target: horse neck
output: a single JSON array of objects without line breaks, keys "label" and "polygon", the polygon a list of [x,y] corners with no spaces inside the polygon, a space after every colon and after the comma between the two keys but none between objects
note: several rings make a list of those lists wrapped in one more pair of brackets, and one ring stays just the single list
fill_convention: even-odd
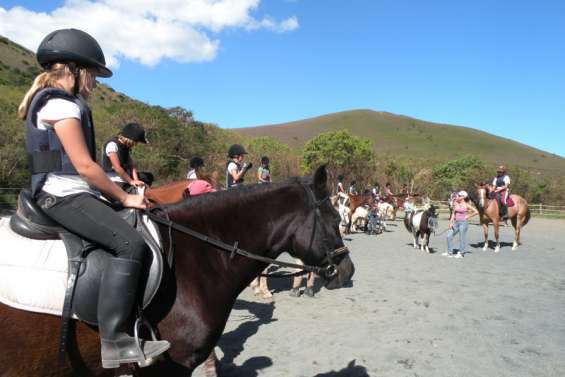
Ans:
[{"label": "horse neck", "polygon": [[[292,236],[289,228],[303,200],[301,187],[287,185],[276,188],[270,187],[262,190],[252,191],[243,195],[237,193],[214,200],[208,200],[200,205],[189,206],[183,213],[170,213],[171,220],[231,245],[237,242],[239,247],[257,255],[263,255],[275,259],[282,252],[289,249]],[[200,272],[194,270],[194,263],[198,264],[207,263],[216,274],[229,274],[241,289],[267,265],[241,256],[230,259],[229,253],[217,250],[209,246],[183,236],[182,239],[186,244],[185,250],[180,250],[181,239],[177,239],[176,267],[182,269],[186,262],[191,274]],[[198,249],[207,249],[203,252],[189,249],[196,244]],[[212,199],[214,194],[206,194],[211,196],[207,199]]]}]

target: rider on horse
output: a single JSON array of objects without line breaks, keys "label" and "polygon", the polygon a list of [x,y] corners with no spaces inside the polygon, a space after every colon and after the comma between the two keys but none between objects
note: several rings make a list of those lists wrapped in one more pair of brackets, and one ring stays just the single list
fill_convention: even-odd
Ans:
[{"label": "rider on horse", "polygon": [[165,352],[171,345],[166,341],[144,341],[139,343],[127,333],[133,328],[130,319],[137,300],[137,290],[149,250],[141,235],[135,230],[101,199],[101,193],[118,201],[125,207],[145,209],[145,201],[142,195],[130,195],[108,178],[104,171],[95,161],[96,153],[93,122],[90,110],[84,99],[90,95],[96,86],[96,76],[109,77],[113,74],[106,66],[104,55],[97,41],[87,33],[74,29],[63,29],[52,32],[40,43],[36,58],[45,71],[37,76],[18,109],[18,115],[25,120],[26,132],[26,146],[30,164],[32,194],[46,214],[69,231],[87,240],[95,240],[102,250],[113,255],[103,273],[100,284],[97,312],[101,342],[101,358],[103,368],[117,368],[121,363],[146,362]]},{"label": "rider on horse", "polygon": [[388,181],[385,185],[384,193],[385,201],[388,201],[392,203],[394,195],[391,190],[391,185]]},{"label": "rider on horse", "polygon": [[204,167],[204,163],[203,159],[197,156],[195,156],[190,159],[189,164],[189,169],[186,176],[186,179],[198,179],[198,170],[203,167]]},{"label": "rider on horse", "polygon": [[492,184],[494,187],[494,192],[499,204],[500,208],[500,216],[504,221],[507,217],[508,208],[507,205],[507,200],[509,196],[510,177],[506,174],[506,170],[505,166],[500,165],[497,169],[497,176],[493,179]]},{"label": "rider on horse", "polygon": [[261,159],[261,165],[258,169],[257,171],[257,175],[258,183],[270,183],[271,181],[271,177],[270,173],[269,164],[270,160],[269,160],[268,156],[263,156]]},{"label": "rider on horse", "polygon": [[130,153],[132,148],[139,142],[146,144],[145,132],[144,127],[137,123],[127,123],[123,128],[119,135],[107,141],[102,148],[102,166],[107,173],[111,180],[115,182],[123,188],[126,189],[132,186],[141,186],[152,183],[152,177],[148,180],[147,173],[138,173],[137,169]]},{"label": "rider on horse", "polygon": [[351,195],[358,195],[358,193],[356,185],[356,181],[354,179],[350,184],[348,191],[348,194]]},{"label": "rider on horse", "polygon": [[243,159],[247,153],[243,146],[238,144],[234,144],[229,147],[228,154],[229,159],[226,165],[226,187],[229,191],[229,189],[237,188],[238,186],[242,185],[244,181],[244,177],[248,170],[252,167],[252,163],[243,163]]}]

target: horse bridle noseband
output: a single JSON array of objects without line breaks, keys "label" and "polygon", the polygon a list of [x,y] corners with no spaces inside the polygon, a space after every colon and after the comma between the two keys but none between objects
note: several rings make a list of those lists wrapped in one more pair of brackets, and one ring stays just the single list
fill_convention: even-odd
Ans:
[{"label": "horse bridle noseband", "polygon": [[[306,272],[313,272],[325,278],[330,278],[334,276],[338,273],[337,265],[334,262],[334,258],[349,253],[349,249],[345,246],[332,250],[326,250],[324,261],[327,265],[323,267],[279,261],[275,259],[259,255],[245,250],[238,247],[238,240],[232,246],[222,241],[205,235],[192,229],[174,222],[167,217],[166,219],[151,211],[162,210],[158,205],[150,210],[145,210],[145,214],[153,221],[167,227],[169,239],[169,252],[167,257],[169,266],[172,266],[174,255],[174,250],[172,240],[172,231],[173,229],[204,242],[220,250],[226,251],[230,253],[231,260],[236,254],[251,259],[281,267],[287,267],[302,270],[296,273],[279,275],[270,274],[267,276],[280,277],[295,276],[304,274]],[[307,194],[310,207],[315,213],[314,223],[307,252],[311,252],[317,226],[317,222],[321,220],[320,206],[327,201],[330,201],[328,196],[316,201],[313,191],[306,184],[302,184]]]}]

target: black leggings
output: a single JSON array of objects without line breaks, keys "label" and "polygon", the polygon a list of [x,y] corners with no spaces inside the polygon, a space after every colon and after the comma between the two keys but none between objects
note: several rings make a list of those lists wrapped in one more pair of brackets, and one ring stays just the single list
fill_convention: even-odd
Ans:
[{"label": "black leggings", "polygon": [[85,239],[98,245],[115,256],[121,258],[135,260],[143,263],[149,250],[141,235],[124,220],[111,208],[102,201],[89,194],[85,193],[61,197],[56,197],[42,191],[38,196],[37,202],[46,214],[71,232]]}]

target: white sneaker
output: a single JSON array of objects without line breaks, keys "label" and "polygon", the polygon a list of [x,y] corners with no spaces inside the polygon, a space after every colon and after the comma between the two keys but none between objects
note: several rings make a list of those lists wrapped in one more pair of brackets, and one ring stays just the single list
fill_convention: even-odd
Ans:
[{"label": "white sneaker", "polygon": [[463,255],[459,253],[458,253],[453,256],[453,257],[458,259],[463,258]]}]

